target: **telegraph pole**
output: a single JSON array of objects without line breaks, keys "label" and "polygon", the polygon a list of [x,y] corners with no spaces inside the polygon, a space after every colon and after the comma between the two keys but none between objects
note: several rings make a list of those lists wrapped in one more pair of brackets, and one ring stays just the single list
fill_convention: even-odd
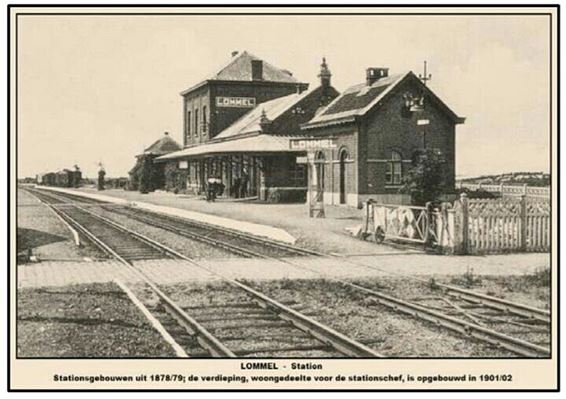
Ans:
[{"label": "telegraph pole", "polygon": [[424,70],[423,74],[419,74],[419,78],[424,84],[426,86],[428,81],[432,79],[432,75],[429,73],[427,73],[427,61],[424,61]]},{"label": "telegraph pole", "polygon": [[[419,78],[423,83],[426,87],[428,80],[429,82],[432,78],[432,74],[428,73],[427,68],[427,62],[425,59],[424,63],[423,74],[419,74]],[[429,123],[429,119],[422,119],[417,122],[418,124],[422,126],[423,132],[423,151],[426,151],[426,127]],[[424,99],[423,101],[423,112],[424,110]]]}]

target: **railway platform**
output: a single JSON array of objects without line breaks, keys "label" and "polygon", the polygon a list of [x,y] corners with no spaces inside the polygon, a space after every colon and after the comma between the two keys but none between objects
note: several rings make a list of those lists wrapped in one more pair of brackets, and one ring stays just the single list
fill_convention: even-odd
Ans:
[{"label": "railway platform", "polygon": [[[238,279],[255,280],[304,279],[320,279],[322,274],[330,278],[370,278],[386,276],[390,273],[415,276],[460,276],[472,270],[477,275],[507,276],[512,275],[520,276],[531,273],[546,265],[545,260],[540,254],[519,255],[502,255],[486,257],[476,257],[472,260],[464,257],[435,257],[419,254],[409,254],[402,256],[352,256],[348,258],[373,267],[355,267],[341,261],[340,258],[330,259],[309,258],[300,260],[300,264],[313,271],[291,267],[283,267],[279,261],[271,261],[264,259],[212,259],[199,262],[213,271]],[[139,276],[123,268],[120,263],[113,261],[52,261],[46,260],[35,264],[29,263],[18,267],[18,288],[29,288],[110,282],[117,279],[127,282],[140,282]],[[185,262],[177,260],[158,259],[137,262],[138,267],[160,284],[173,284],[187,282],[207,282],[213,279],[209,273],[195,273],[195,269],[187,266]]]},{"label": "railway platform", "polygon": [[207,202],[204,197],[175,194],[167,192],[153,192],[145,195],[138,192],[113,189],[100,192],[92,188],[81,188],[79,189],[67,189],[96,198],[101,195],[119,201],[134,202],[147,205],[151,208],[155,206],[169,209],[190,218],[205,220],[209,223],[221,223],[228,227],[248,232],[255,229],[262,235],[282,241],[296,244],[309,249],[327,252],[335,252],[369,254],[381,254],[404,253],[403,249],[361,241],[352,237],[346,230],[363,222],[360,210],[342,206],[327,206],[325,219],[308,219],[308,211],[305,204],[267,204],[263,202],[246,201],[246,202],[227,201]]}]

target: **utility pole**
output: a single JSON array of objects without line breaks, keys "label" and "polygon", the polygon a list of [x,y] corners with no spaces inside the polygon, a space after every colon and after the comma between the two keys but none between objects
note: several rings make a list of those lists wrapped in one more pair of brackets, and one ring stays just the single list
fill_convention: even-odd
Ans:
[{"label": "utility pole", "polygon": [[[423,118],[416,121],[418,126],[422,126],[423,144],[423,152],[427,151],[426,150],[426,135],[427,125],[431,122],[427,119]],[[432,79],[432,74],[428,73],[427,67],[427,63],[428,62],[424,61],[424,66],[422,75],[419,72],[419,78],[423,83],[426,87],[427,82]],[[423,116],[424,116],[425,107],[424,102],[424,92],[421,97]]]},{"label": "utility pole", "polygon": [[419,78],[423,83],[426,87],[428,81],[432,79],[432,75],[429,73],[427,73],[427,61],[424,61],[424,72],[423,74],[419,74]]}]

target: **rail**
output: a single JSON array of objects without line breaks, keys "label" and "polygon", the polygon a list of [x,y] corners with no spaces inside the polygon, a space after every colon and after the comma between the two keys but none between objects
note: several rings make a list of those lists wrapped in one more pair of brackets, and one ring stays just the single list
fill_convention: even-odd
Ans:
[{"label": "rail", "polygon": [[[178,258],[186,261],[192,265],[205,270],[226,282],[243,290],[261,306],[276,313],[280,318],[289,322],[299,329],[308,333],[320,341],[332,347],[339,352],[352,357],[384,357],[382,355],[365,345],[353,340],[329,327],[282,304],[247,286],[240,282],[227,277],[217,272],[150,238],[133,231],[109,219],[78,206],[76,207],[96,218],[153,246],[157,246]],[[196,335],[198,342],[214,356],[219,357],[235,357],[236,355],[220,342],[192,317],[187,314],[171,300],[142,272],[136,268],[127,260],[80,224],[75,221],[82,233],[106,252],[137,272],[148,286],[153,290],[164,303],[170,314],[190,333]]]},{"label": "rail", "polygon": [[[481,341],[497,345],[517,354],[530,357],[537,356],[549,356],[550,352],[547,348],[488,329],[481,326],[428,309],[413,303],[401,300],[362,286],[334,278],[329,279],[373,297],[381,304],[395,311],[400,311],[406,314],[432,322],[464,335],[473,337]],[[550,312],[520,304],[481,294],[444,284],[437,285],[449,294],[505,312],[542,321],[550,324]],[[318,271],[300,264],[289,259],[274,258],[248,250],[248,254],[261,258],[274,259],[292,266],[328,277]],[[226,280],[225,277],[203,266],[181,254],[176,254],[190,262]],[[269,242],[269,245],[274,245],[300,252],[302,249],[282,243]],[[371,266],[347,259],[339,258],[344,262],[360,267],[376,268]],[[303,252],[336,259],[336,256],[309,250]],[[267,240],[255,237],[246,237],[257,242],[266,242]],[[410,277],[424,283],[429,283],[421,278]],[[162,228],[172,230],[165,223]],[[244,235],[230,231],[230,234]],[[313,332],[312,323],[308,328]],[[242,284],[234,280],[228,279],[238,284]],[[253,296],[253,290],[248,292]]]}]

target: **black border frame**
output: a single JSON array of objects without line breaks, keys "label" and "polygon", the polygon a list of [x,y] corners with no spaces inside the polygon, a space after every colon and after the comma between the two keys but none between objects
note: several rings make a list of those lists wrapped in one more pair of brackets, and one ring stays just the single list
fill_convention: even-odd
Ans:
[{"label": "black border frame", "polygon": [[[560,392],[560,386],[560,250],[560,182],[558,177],[560,165],[560,24],[560,4],[554,4],[397,4],[343,4],[335,5],[313,4],[266,4],[262,5],[246,4],[201,4],[195,5],[167,4],[7,4],[7,88],[7,124],[8,166],[7,171],[8,193],[8,224],[7,311],[7,392],[269,392],[274,391],[299,392],[471,392]],[[18,68],[17,43],[18,15],[90,16],[176,16],[191,15],[196,16],[257,15],[290,16],[366,16],[371,15],[394,16],[416,15],[427,16],[484,16],[488,15],[503,16],[524,16],[533,15],[550,17],[550,63],[549,67],[550,97],[550,168],[552,172],[553,152],[553,75],[553,21],[551,13],[487,12],[353,12],[337,13],[265,12],[261,11],[248,13],[222,12],[129,12],[125,11],[109,12],[22,12],[14,14],[15,28],[15,52],[14,57],[15,77],[14,86],[11,81],[11,52],[12,28],[11,24],[12,8],[60,8],[77,9],[86,8],[137,9],[173,8],[186,9],[221,8],[244,9],[252,7],[261,10],[274,8],[291,9],[312,8],[353,9],[357,8],[376,9],[421,8],[425,9],[444,8],[484,9],[495,8],[501,9],[552,8],[556,10],[557,31],[556,84],[556,105],[558,112],[556,121],[557,137],[557,158],[556,183],[558,204],[556,208],[557,242],[552,242],[551,259],[556,250],[557,262],[557,305],[555,311],[557,315],[557,343],[556,347],[557,375],[557,388],[539,389],[356,389],[349,388],[339,389],[289,389],[285,388],[279,389],[176,389],[159,388],[153,389],[95,389],[14,389],[11,385],[11,362],[13,353],[11,351],[11,271],[12,249],[10,245],[10,234],[12,230],[11,215],[11,180],[12,174],[11,161],[11,127],[14,122],[15,132],[15,165],[14,170],[17,179],[18,110],[17,105],[18,90],[17,85]],[[16,353],[15,360],[128,360],[179,360],[175,358],[154,357],[140,358],[136,357],[116,358],[105,357],[87,358],[67,358],[45,357],[19,358]],[[463,357],[403,358],[390,358],[390,360],[409,359],[416,361],[439,360],[523,360],[528,358],[469,358]],[[15,95],[14,113],[15,117],[12,122],[11,114],[12,108],[11,99],[12,89]],[[275,360],[302,360],[304,358],[276,358]],[[552,204],[553,189],[551,184],[550,198]],[[530,359],[547,361],[551,358]],[[551,218],[551,230],[555,221]],[[14,204],[17,210],[17,197]],[[339,359],[345,361],[355,359]]]}]

